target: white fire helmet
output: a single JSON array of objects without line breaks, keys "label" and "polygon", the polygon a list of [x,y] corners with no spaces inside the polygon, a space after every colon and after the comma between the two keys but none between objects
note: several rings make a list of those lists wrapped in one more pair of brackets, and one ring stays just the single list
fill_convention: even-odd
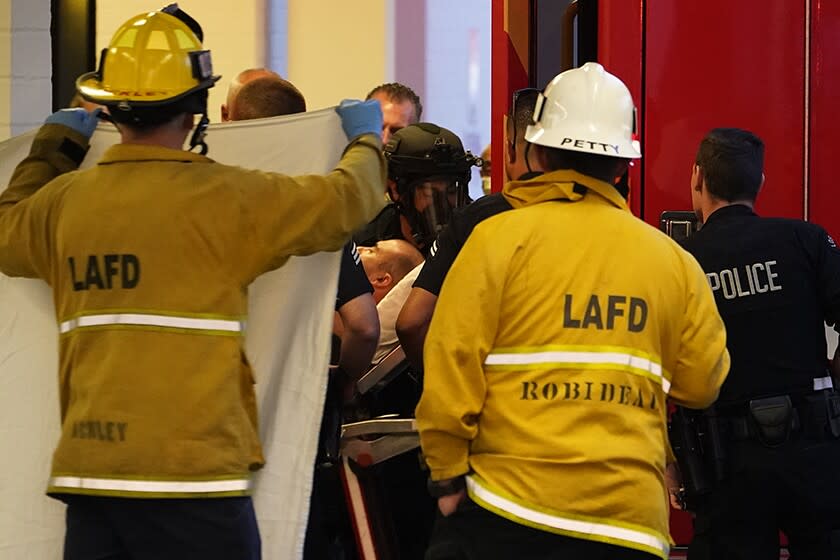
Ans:
[{"label": "white fire helmet", "polygon": [[526,128],[525,141],[543,146],[615,157],[633,159],[641,157],[640,144],[634,137],[636,126],[636,113],[632,97],[628,89],[620,79],[609,73],[598,63],[589,62],[579,68],[566,71],[556,76],[539,96],[534,111],[534,123]]}]

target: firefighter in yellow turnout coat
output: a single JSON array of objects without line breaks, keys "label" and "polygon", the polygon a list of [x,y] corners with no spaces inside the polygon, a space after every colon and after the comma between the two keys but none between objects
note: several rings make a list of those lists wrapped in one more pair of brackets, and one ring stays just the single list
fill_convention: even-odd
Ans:
[{"label": "firefighter in yellow turnout coat", "polygon": [[[178,149],[189,133],[194,113],[206,113],[206,91],[216,80],[209,66],[209,51],[201,51],[200,29],[180,11],[160,11],[132,18],[116,35],[98,74],[82,76],[78,88],[88,98],[108,105],[124,137],[91,169],[76,172],[96,123],[96,116],[72,109],[53,114],[35,138],[29,157],[18,166],[7,190],[0,197],[0,270],[9,275],[42,278],[53,288],[60,339],[61,438],[54,455],[49,492],[68,500],[67,558],[86,558],[90,552],[70,529],[72,512],[91,503],[67,498],[71,494],[148,499],[121,501],[151,504],[154,498],[168,498],[161,511],[150,512],[151,524],[166,525],[165,510],[178,498],[217,498],[249,495],[251,473],[263,464],[251,370],[243,351],[242,326],[247,310],[247,287],[258,275],[281,266],[291,256],[338,249],[380,210],[386,170],[378,136],[382,118],[376,101],[338,108],[351,142],[336,169],[326,176],[291,177],[221,165],[202,155]],[[142,557],[141,549],[154,558],[258,558],[260,541],[253,527],[233,526],[227,538],[225,522],[254,516],[249,497],[240,510],[208,513],[207,507],[233,507],[230,500],[190,500],[205,503],[197,518],[218,516],[221,524],[193,525],[179,541],[150,532],[133,545],[125,535],[114,538]],[[147,519],[133,516],[124,524],[141,527]],[[94,514],[117,520],[116,513],[99,508]],[[109,542],[110,536],[92,532],[91,541]],[[183,548],[183,541],[201,541],[202,548]],[[169,37],[169,51],[151,44]],[[161,59],[180,62],[163,72]]]},{"label": "firefighter in yellow turnout coat", "polygon": [[476,227],[446,278],[426,342],[424,392],[416,412],[422,446],[442,513],[429,558],[668,558],[668,503],[664,482],[667,441],[666,398],[698,409],[713,402],[729,368],[724,329],[703,273],[696,261],[668,237],[634,217],[610,180],[626,169],[627,159],[641,156],[631,136],[633,102],[623,83],[595,63],[557,76],[537,102],[535,120],[526,137],[544,169],[554,169],[534,179],[508,183],[502,192],[515,209],[487,219]]}]

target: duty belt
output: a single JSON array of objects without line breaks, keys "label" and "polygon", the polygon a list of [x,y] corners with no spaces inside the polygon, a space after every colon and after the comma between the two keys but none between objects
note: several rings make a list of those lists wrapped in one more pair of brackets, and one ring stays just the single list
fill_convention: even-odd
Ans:
[{"label": "duty belt", "polygon": [[[730,440],[734,441],[751,440],[761,440],[761,434],[755,420],[749,411],[740,415],[719,417],[719,421],[723,424],[723,431],[728,434]],[[791,408],[790,415],[786,421],[780,428],[785,429],[787,435],[800,433],[802,428],[799,416],[799,411],[795,408]]]},{"label": "duty belt", "polygon": [[801,395],[784,395],[752,400],[734,410],[718,411],[718,421],[723,431],[731,441],[757,440],[771,447],[783,444],[795,433],[808,438],[824,439],[840,437],[840,394],[833,390],[825,390]]}]

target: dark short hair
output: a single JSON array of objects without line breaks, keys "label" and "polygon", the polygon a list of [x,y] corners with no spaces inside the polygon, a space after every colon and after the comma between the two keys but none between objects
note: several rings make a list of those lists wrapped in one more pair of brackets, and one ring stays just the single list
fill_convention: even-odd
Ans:
[{"label": "dark short hair", "polygon": [[236,95],[234,104],[231,108],[233,112],[232,119],[237,121],[278,116],[306,112],[306,104],[302,93],[290,82],[277,76],[265,76],[247,82],[241,86]]},{"label": "dark short hair", "polygon": [[764,152],[764,143],[758,136],[746,130],[735,128],[717,128],[712,130],[704,137],[699,146],[696,157],[696,164],[702,169],[705,183],[710,194],[719,199],[729,202],[740,200],[755,200],[762,183]]},{"label": "dark short hair", "polygon": [[621,166],[628,160],[621,158],[613,157],[597,154],[548,147],[542,146],[545,151],[548,170],[570,169],[591,177],[613,184],[619,173]]},{"label": "dark short hair", "polygon": [[365,99],[368,100],[372,99],[375,94],[383,94],[389,99],[397,102],[410,101],[414,107],[415,111],[415,122],[419,122],[421,117],[423,108],[419,96],[409,87],[400,83],[394,82],[380,85],[376,87],[368,93]]},{"label": "dark short hair", "polygon": [[527,127],[533,123],[534,110],[538,97],[541,92],[535,88],[525,88],[515,92],[512,103],[510,118],[513,128],[513,132],[516,137],[512,139],[514,143],[519,143],[524,137]]},{"label": "dark short hair", "polygon": [[109,106],[109,111],[111,118],[115,123],[140,131],[147,131],[161,126],[168,123],[186,113],[191,114],[201,114],[206,112],[208,93],[207,89],[201,89],[173,102],[163,103],[159,105],[134,105],[126,109],[121,109],[119,104]]}]

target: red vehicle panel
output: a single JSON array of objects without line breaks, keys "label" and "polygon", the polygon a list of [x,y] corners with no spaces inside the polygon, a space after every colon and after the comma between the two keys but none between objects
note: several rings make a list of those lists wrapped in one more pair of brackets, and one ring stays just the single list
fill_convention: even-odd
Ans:
[{"label": "red vehicle panel", "polygon": [[840,143],[840,137],[837,132],[837,112],[840,93],[840,59],[837,38],[840,34],[840,3],[832,0],[811,0],[810,75],[810,100],[809,115],[810,131],[809,154],[809,180],[808,199],[810,212],[808,218],[826,228],[835,239],[840,239],[840,213],[838,209],[839,197],[837,172],[834,168]]},{"label": "red vehicle panel", "polygon": [[[598,61],[624,82],[630,90],[637,107],[638,114],[637,133],[644,144],[644,132],[642,128],[644,107],[642,106],[643,64],[644,11],[642,2],[622,0],[600,0],[598,7]],[[641,215],[644,197],[642,186],[642,173],[645,163],[645,153],[643,148],[643,159],[635,161],[630,173],[631,192],[629,199],[631,208],[636,215]]]},{"label": "red vehicle panel", "polygon": [[668,0],[647,0],[644,66],[644,219],[655,225],[662,210],[690,209],[689,175],[698,142],[706,131],[714,127],[727,126],[750,129],[761,137],[766,143],[765,186],[756,209],[764,215],[802,217],[804,205],[803,180],[804,174],[805,4],[786,0],[706,0],[702,2],[675,2]]},{"label": "red vehicle panel", "polygon": [[[597,60],[629,86],[639,111],[639,135],[644,156],[631,171],[631,209],[655,227],[663,210],[690,210],[689,178],[697,146],[704,134],[714,127],[746,127],[760,136],[766,144],[765,183],[756,208],[761,215],[803,218],[822,224],[836,239],[840,239],[840,212],[836,211],[839,192],[831,163],[840,146],[834,118],[840,86],[840,47],[835,39],[840,35],[840,3],[835,0],[706,0],[702,2],[679,2],[672,0],[578,0],[597,3]],[[676,511],[672,519],[672,534],[677,544],[686,544],[691,538],[690,516]],[[519,66],[511,71],[509,60],[494,61],[494,83],[522,83]],[[512,0],[493,2],[504,5],[508,17],[514,9]]]}]

